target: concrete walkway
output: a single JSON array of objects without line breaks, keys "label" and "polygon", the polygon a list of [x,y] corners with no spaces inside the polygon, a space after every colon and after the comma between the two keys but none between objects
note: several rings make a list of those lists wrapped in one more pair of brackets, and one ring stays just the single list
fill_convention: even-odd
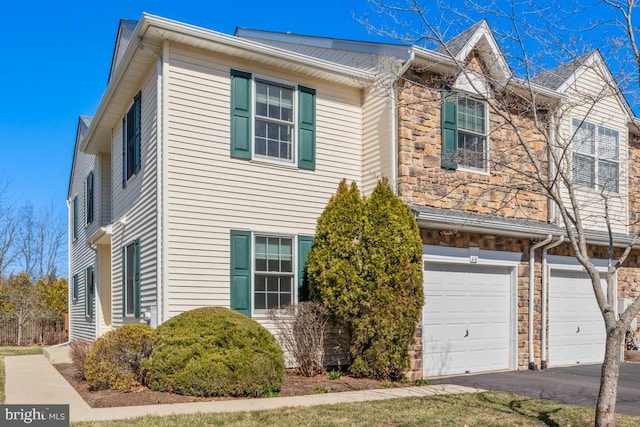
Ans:
[{"label": "concrete walkway", "polygon": [[5,371],[6,375],[5,392],[7,404],[70,404],[70,422],[125,419],[151,415],[163,416],[177,414],[235,412],[276,409],[286,407],[307,406],[380,400],[408,397],[415,397],[474,392],[479,392],[484,390],[463,386],[442,384],[442,385],[344,392],[303,396],[232,400],[222,401],[107,408],[90,408],[79,395],[56,370],[43,355],[31,355],[27,356],[5,356]]}]

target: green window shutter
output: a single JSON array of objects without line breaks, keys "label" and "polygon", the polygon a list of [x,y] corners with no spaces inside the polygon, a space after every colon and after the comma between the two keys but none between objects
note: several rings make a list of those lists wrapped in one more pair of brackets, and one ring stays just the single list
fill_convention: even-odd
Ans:
[{"label": "green window shutter", "polygon": [[140,172],[141,164],[141,92],[137,92],[139,93],[134,97],[134,133],[135,137],[134,154],[134,173]]},{"label": "green window shutter", "polygon": [[121,265],[122,287],[122,292],[121,296],[122,302],[122,317],[124,318],[126,315],[126,258],[126,247],[123,247],[121,251],[122,260],[121,261]]},{"label": "green window shutter", "polygon": [[137,238],[134,243],[134,305],[135,317],[139,319],[141,312],[141,294],[140,271],[140,242]]},{"label": "green window shutter", "polygon": [[308,255],[313,245],[314,240],[314,236],[306,236],[300,235],[298,238],[298,267],[297,271],[298,275],[298,301],[303,301],[308,299],[308,284],[306,278],[306,264]]},{"label": "green window shutter", "polygon": [[251,84],[252,74],[235,70],[231,70],[231,139],[230,156],[236,158],[247,159],[251,159]]},{"label": "green window shutter", "polygon": [[316,154],[316,90],[299,85],[298,90],[298,167],[304,169],[315,170]]},{"label": "green window shutter", "polygon": [[230,247],[231,257],[230,274],[230,291],[231,295],[230,308],[251,318],[251,232],[247,231],[231,230],[230,237]]},{"label": "green window shutter", "polygon": [[442,142],[441,167],[448,169],[457,169],[457,165],[456,158],[458,133],[457,128],[457,98],[456,94],[452,92],[450,88],[445,87],[442,92],[441,121],[441,136]]},{"label": "green window shutter", "polygon": [[126,114],[122,121],[122,188],[126,188],[127,174],[127,162],[126,158],[127,148],[127,141],[126,128],[127,130],[126,121]]},{"label": "green window shutter", "polygon": [[78,198],[76,195],[73,200],[73,237],[75,240],[78,236]]},{"label": "green window shutter", "polygon": [[87,193],[86,220],[87,224],[92,223],[94,218],[94,174],[92,170],[87,177]]},{"label": "green window shutter", "polygon": [[72,290],[72,300],[77,300],[78,296],[78,290],[79,292],[78,286],[79,288],[78,281],[78,276],[79,275],[75,274],[72,279],[73,283],[71,284],[73,285]]}]

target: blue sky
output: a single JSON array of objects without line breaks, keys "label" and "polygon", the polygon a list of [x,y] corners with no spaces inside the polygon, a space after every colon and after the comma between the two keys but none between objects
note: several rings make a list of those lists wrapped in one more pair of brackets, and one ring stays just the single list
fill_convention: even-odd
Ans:
[{"label": "blue sky", "polygon": [[352,18],[352,11],[361,14],[370,9],[365,0],[346,1],[324,0],[321,7],[300,1],[263,1],[227,2],[187,0],[137,1],[112,0],[103,2],[49,1],[38,0],[34,2],[9,2],[2,6],[0,36],[3,41],[3,58],[0,65],[0,179],[11,183],[10,196],[20,204],[28,201],[37,207],[55,203],[62,214],[66,214],[66,196],[78,115],[93,115],[105,90],[119,19],[124,18],[137,20],[145,12],[231,34],[237,26],[363,40],[379,40]]},{"label": "blue sky", "polygon": [[[145,12],[231,34],[237,26],[250,28],[371,41],[387,41],[367,32],[364,26],[352,17],[369,13],[377,19],[366,0],[325,0],[320,3],[299,1],[262,1],[226,2],[186,0],[139,1],[135,0],[111,0],[103,2],[49,1],[38,0],[30,2],[5,2],[1,10],[0,38],[4,41],[0,67],[0,183],[10,181],[10,195],[17,205],[29,202],[35,207],[54,205],[66,217],[66,196],[78,117],[82,115],[93,115],[105,90],[118,25],[120,18],[137,19]],[[488,17],[491,26],[496,22]],[[589,15],[596,16],[591,9]]]}]

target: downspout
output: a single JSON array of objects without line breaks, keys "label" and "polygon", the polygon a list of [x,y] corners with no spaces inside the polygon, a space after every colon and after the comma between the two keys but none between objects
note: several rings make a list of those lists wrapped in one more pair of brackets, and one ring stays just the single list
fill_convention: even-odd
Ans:
[{"label": "downspout", "polygon": [[556,241],[543,248],[542,255],[542,290],[541,327],[541,369],[543,370],[547,369],[547,360],[546,356],[547,352],[547,343],[546,341],[547,329],[546,325],[547,321],[547,289],[548,285],[547,258],[547,254],[548,250],[558,246],[564,242],[565,236],[563,235]]},{"label": "downspout", "polygon": [[[556,166],[553,160],[553,156],[551,152],[554,149],[556,137],[555,120],[555,115],[551,114],[550,120],[549,143],[549,166],[548,179],[550,184],[551,177],[555,176],[556,170]],[[555,203],[548,196],[547,207],[547,214],[548,222],[555,224],[556,220]]]},{"label": "downspout", "polygon": [[397,83],[413,63],[415,56],[413,49],[411,49],[408,59],[398,71],[391,85],[390,119],[391,146],[390,161],[391,162],[390,169],[391,181],[390,183],[394,194],[398,195],[398,189],[397,185],[398,177],[397,167],[398,157],[398,132],[396,108]]},{"label": "downspout", "polygon": [[163,270],[162,231],[162,188],[163,170],[162,166],[163,144],[163,117],[162,113],[163,75],[163,56],[144,45],[140,36],[137,41],[140,49],[152,55],[156,58],[156,318],[151,320],[151,325],[157,327],[163,322]]},{"label": "downspout", "polygon": [[546,239],[535,244],[529,249],[529,324],[528,331],[529,353],[529,361],[528,368],[535,371],[538,370],[535,363],[534,346],[534,314],[535,282],[535,250],[549,243],[552,239],[553,235],[549,234]]}]

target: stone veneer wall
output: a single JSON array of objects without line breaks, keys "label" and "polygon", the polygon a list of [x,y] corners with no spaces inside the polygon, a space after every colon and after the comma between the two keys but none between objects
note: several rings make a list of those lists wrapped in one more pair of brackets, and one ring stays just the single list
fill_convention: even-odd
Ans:
[{"label": "stone veneer wall", "polygon": [[531,120],[525,114],[514,111],[490,111],[489,154],[489,173],[441,169],[441,126],[440,122],[441,98],[441,83],[434,83],[436,77],[424,73],[410,72],[399,88],[398,128],[399,140],[398,193],[404,202],[414,205],[473,212],[503,217],[547,221],[547,198],[541,194],[530,190],[538,187],[535,181],[525,176],[534,172],[533,164],[517,141],[517,136],[510,122],[516,125],[535,157],[546,168],[546,146]]}]

